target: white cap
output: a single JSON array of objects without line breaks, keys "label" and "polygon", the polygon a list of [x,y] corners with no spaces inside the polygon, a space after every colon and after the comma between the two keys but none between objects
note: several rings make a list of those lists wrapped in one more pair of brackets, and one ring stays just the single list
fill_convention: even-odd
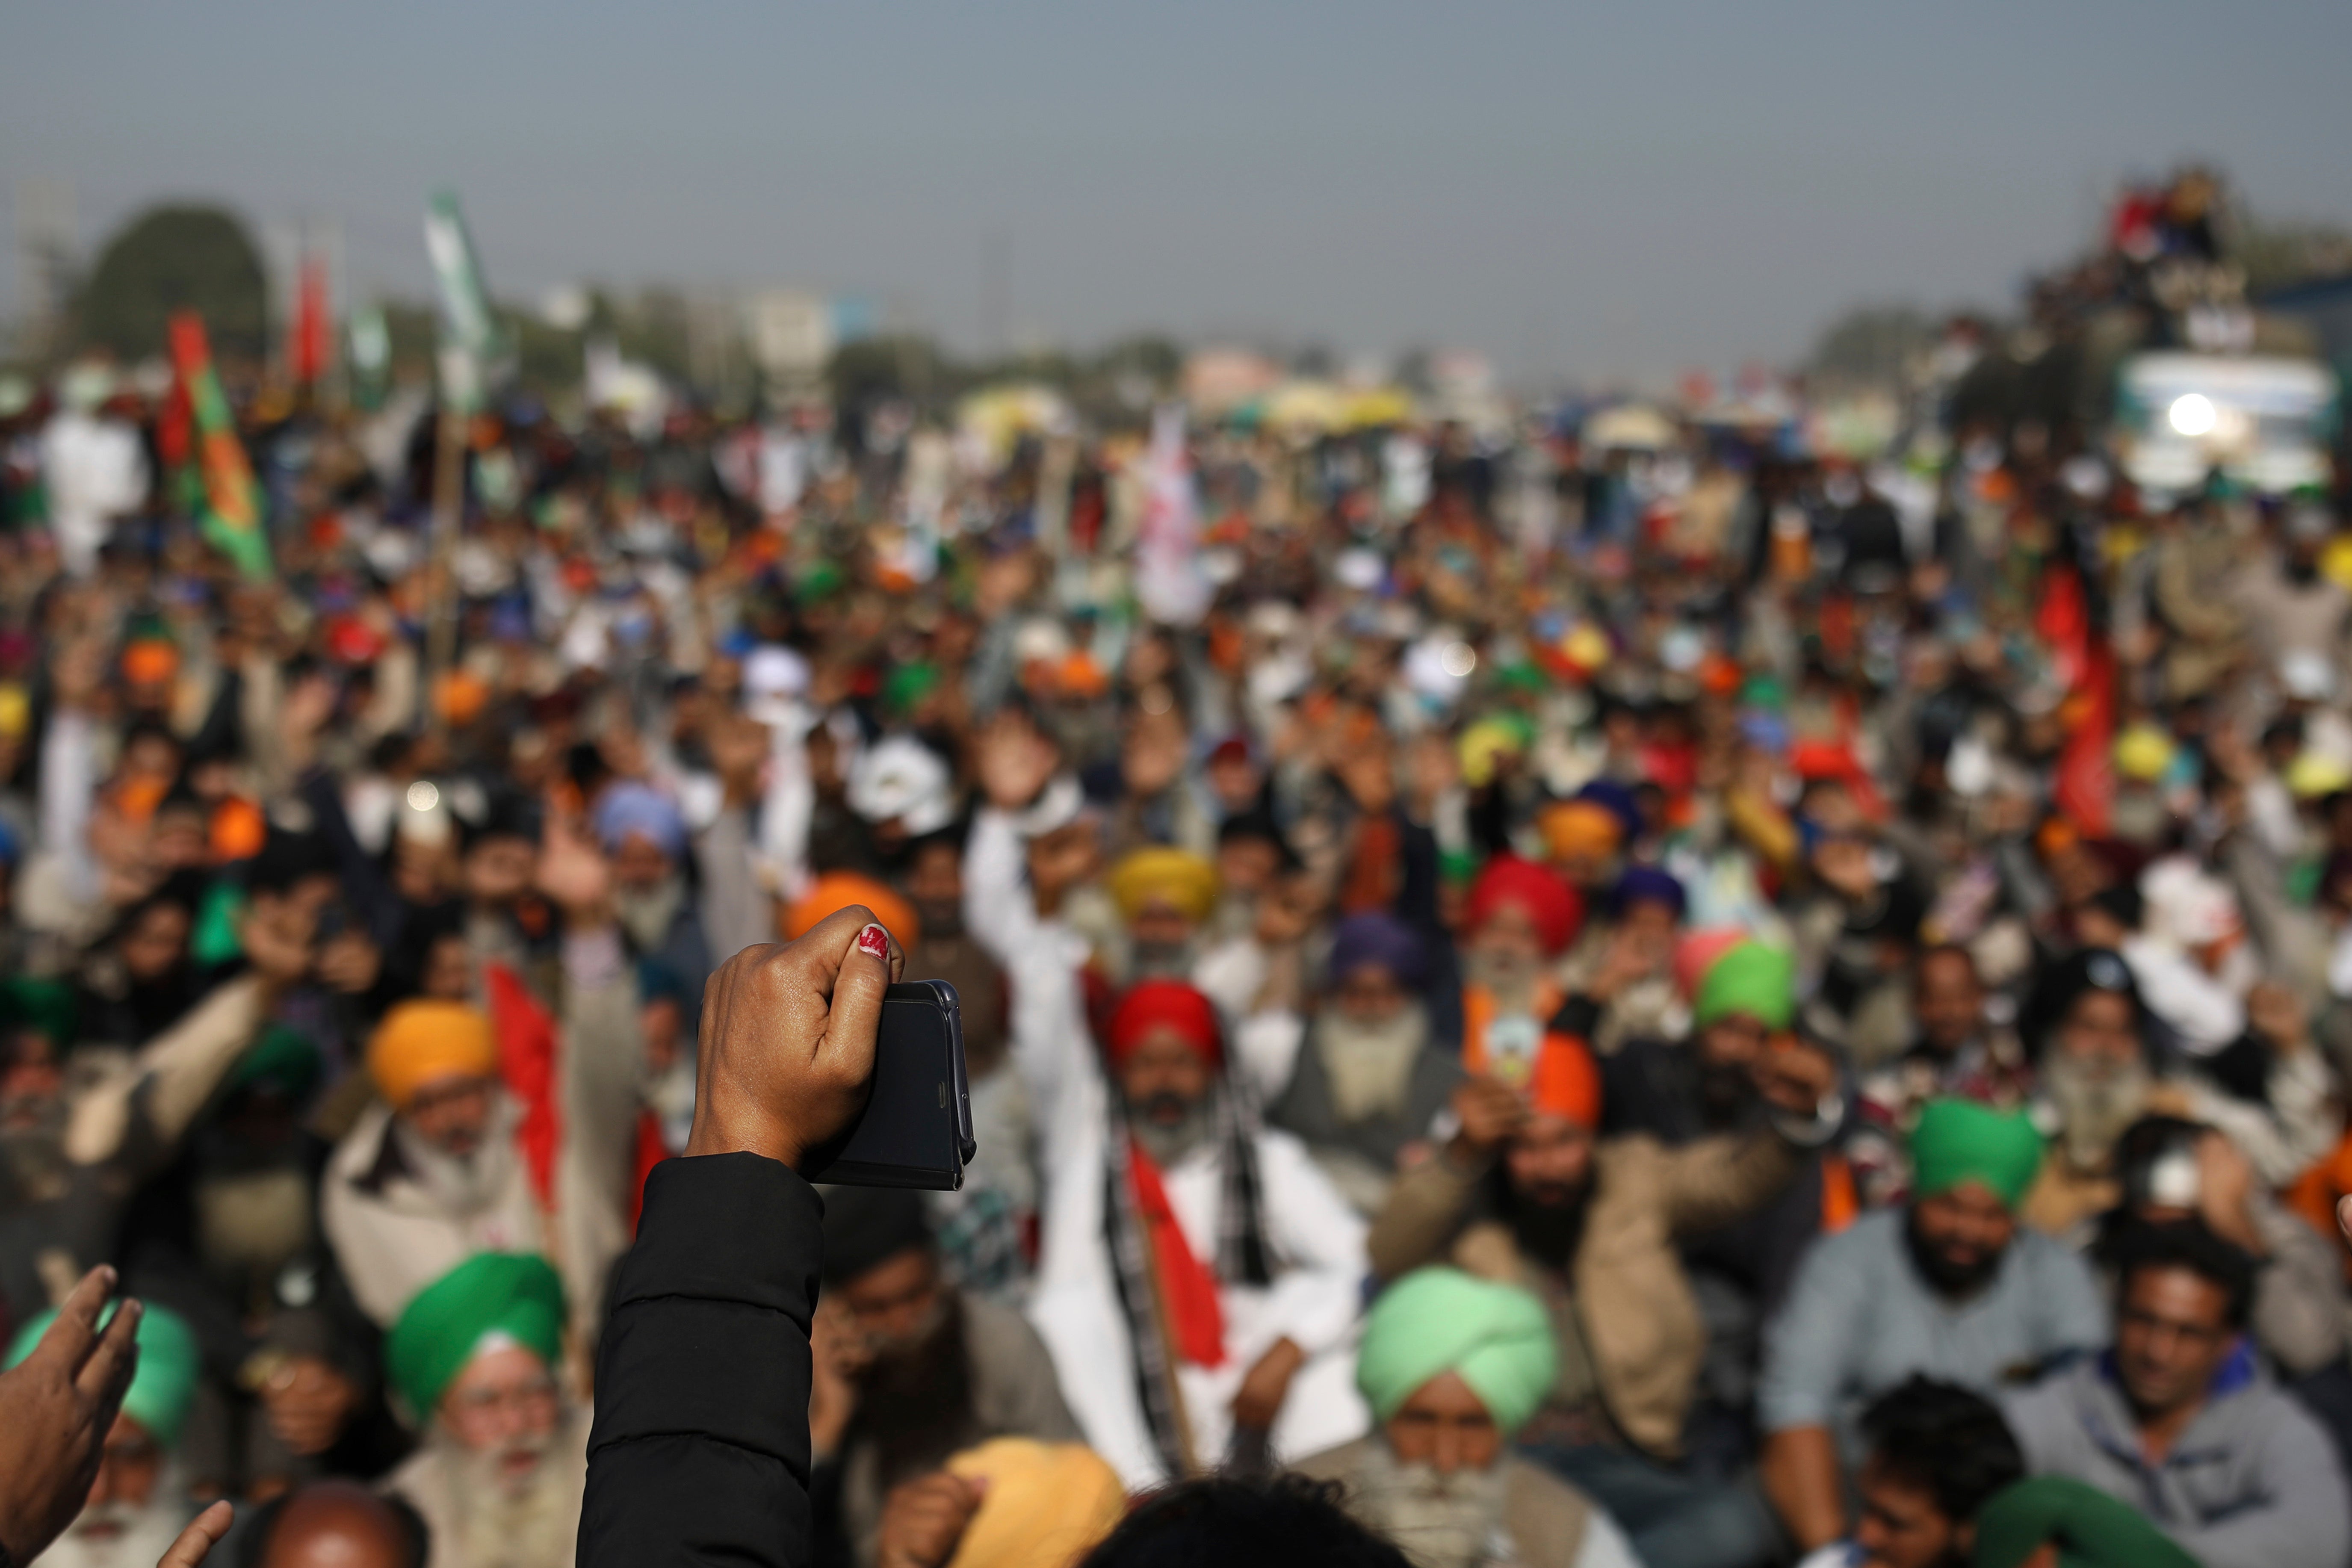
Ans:
[{"label": "white cap", "polygon": [[910,736],[896,735],[885,738],[861,754],[849,772],[846,802],[860,817],[874,823],[898,821],[909,835],[919,836],[937,831],[954,821],[955,805],[951,773],[948,764],[922,742]]}]

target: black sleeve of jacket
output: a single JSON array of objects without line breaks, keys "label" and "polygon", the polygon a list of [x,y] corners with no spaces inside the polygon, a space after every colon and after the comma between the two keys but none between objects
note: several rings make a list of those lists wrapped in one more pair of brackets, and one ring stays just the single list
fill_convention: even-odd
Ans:
[{"label": "black sleeve of jacket", "polygon": [[811,1372],[809,1331],[822,1257],[822,1203],[811,1186],[780,1163],[747,1152],[665,1161],[650,1173],[636,1243],[616,1269],[611,1313],[599,1345],[594,1419],[576,1562],[583,1568],[808,1568],[813,1556],[807,1413]]}]

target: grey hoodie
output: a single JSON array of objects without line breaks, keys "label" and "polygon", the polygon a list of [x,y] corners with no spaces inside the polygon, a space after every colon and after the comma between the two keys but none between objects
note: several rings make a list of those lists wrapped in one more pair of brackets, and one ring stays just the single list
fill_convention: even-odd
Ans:
[{"label": "grey hoodie", "polygon": [[2004,1401],[2004,1413],[2033,1474],[2071,1476],[2137,1508],[2198,1560],[2218,1568],[2341,1568],[2352,1552],[2352,1507],[2333,1444],[2321,1427],[2273,1383],[2243,1344],[2218,1374],[2205,1405],[2158,1462],[2148,1461],[2134,1418],[2105,1356],[2085,1359]]}]

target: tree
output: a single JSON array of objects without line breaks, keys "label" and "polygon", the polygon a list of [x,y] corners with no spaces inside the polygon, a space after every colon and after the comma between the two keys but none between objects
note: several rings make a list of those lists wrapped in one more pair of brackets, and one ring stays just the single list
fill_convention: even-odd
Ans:
[{"label": "tree", "polygon": [[267,289],[259,257],[239,219],[220,208],[191,205],[153,207],[134,219],[107,244],[80,293],[75,314],[80,341],[133,361],[166,352],[166,321],[175,310],[191,308],[202,315],[215,352],[225,359],[260,360],[267,351]]},{"label": "tree", "polygon": [[1925,312],[1909,306],[1865,306],[1849,310],[1828,326],[1817,341],[1808,368],[1812,378],[1829,384],[1899,386],[1906,359],[1934,341],[1935,323]]},{"label": "tree", "polygon": [[2334,224],[2303,221],[2263,222],[2249,216],[2241,223],[2231,250],[2246,273],[2247,293],[2255,298],[2305,282],[2352,274],[2352,233]]}]

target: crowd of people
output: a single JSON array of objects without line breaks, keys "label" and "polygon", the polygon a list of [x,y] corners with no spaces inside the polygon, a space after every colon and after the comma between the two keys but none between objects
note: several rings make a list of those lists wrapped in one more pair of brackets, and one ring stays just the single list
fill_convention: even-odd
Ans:
[{"label": "crowd of people", "polygon": [[1337,1506],[1422,1567],[1729,1568],[2075,1562],[2337,1568],[2352,1561],[2345,1082],[2352,1068],[2352,535],[2325,499],[2135,495],[2075,434],[1979,417],[1902,469],[1689,421],[1626,447],[1543,419],[1305,429],[1229,419],[950,440],[898,406],[814,406],[761,425],[685,408],[649,425],[509,405],[438,440],[436,419],[286,409],[245,421],[268,549],[229,553],[158,434],[161,401],[85,364],[0,425],[0,1300],[16,1365],[94,1266],[141,1300],[138,1365],[82,1511],[40,1562],[146,1568],[208,1500],[245,1504],[225,1552],[258,1563],[343,1521],[390,1563],[547,1568],[573,1557],[598,1404],[596,1354],[639,1284],[616,1283],[656,1169],[688,1151],[709,982],[730,956],[861,906],[960,1000],[978,1148],[956,1192],[828,1188],[804,1413],[796,1377],[746,1353],[728,1430],[805,1426],[817,1556],[838,1568],[1064,1568],[1159,1490],[1213,1473]]}]

